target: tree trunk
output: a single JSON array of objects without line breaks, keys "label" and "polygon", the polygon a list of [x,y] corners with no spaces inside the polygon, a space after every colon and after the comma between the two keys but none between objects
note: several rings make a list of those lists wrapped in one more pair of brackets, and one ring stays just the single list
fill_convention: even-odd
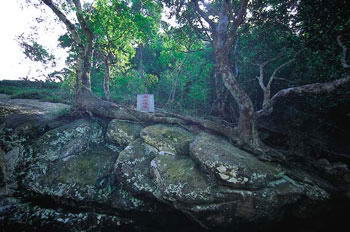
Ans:
[{"label": "tree trunk", "polygon": [[105,70],[104,77],[104,81],[103,85],[104,89],[104,93],[106,100],[110,101],[110,87],[109,89],[110,83],[110,72],[109,65],[108,56],[105,56],[104,59]]},{"label": "tree trunk", "polygon": [[143,58],[143,54],[144,46],[142,45],[138,45],[140,46],[136,48],[136,56],[138,60],[137,67],[137,69],[141,76],[143,78],[145,74],[143,59],[145,58]]},{"label": "tree trunk", "polygon": [[214,38],[213,44],[215,60],[217,68],[219,74],[218,78],[221,76],[223,83],[226,88],[234,98],[238,106],[239,117],[238,121],[237,130],[239,136],[242,144],[245,144],[249,146],[253,149],[261,150],[262,146],[262,142],[260,140],[256,126],[255,117],[255,112],[253,104],[250,98],[247,94],[241,87],[237,81],[232,70],[232,65],[230,59],[231,43],[225,43],[227,33],[225,33],[225,38],[218,33]]},{"label": "tree trunk", "polygon": [[271,91],[270,87],[265,87],[267,88],[263,89],[264,98],[263,99],[262,108],[263,108],[267,107],[271,99]]},{"label": "tree trunk", "polygon": [[211,111],[213,114],[222,117],[224,117],[225,113],[225,104],[227,96],[226,97],[227,93],[225,91],[225,87],[222,80],[220,72],[218,67],[215,67],[214,79],[215,83],[215,93],[213,105]]},{"label": "tree trunk", "polygon": [[87,44],[81,47],[80,49],[78,63],[79,70],[78,75],[78,79],[80,79],[83,86],[84,86],[89,89],[91,89],[90,73],[91,69],[92,48],[92,38],[90,39],[88,39]]}]

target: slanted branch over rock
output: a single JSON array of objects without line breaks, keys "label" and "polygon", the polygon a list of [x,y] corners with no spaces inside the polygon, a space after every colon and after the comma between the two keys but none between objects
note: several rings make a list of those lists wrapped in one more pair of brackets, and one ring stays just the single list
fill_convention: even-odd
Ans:
[{"label": "slanted branch over rock", "polygon": [[232,139],[234,142],[239,143],[238,138],[236,135],[235,128],[223,125],[212,121],[201,119],[196,119],[192,117],[184,116],[176,114],[168,113],[150,113],[140,112],[133,109],[122,106],[111,102],[105,101],[99,98],[92,93],[88,88],[82,87],[78,93],[77,100],[77,105],[80,110],[89,112],[100,116],[117,119],[128,120],[146,123],[157,123],[176,124],[181,126],[190,125],[195,125],[200,127],[203,129],[219,134]]}]

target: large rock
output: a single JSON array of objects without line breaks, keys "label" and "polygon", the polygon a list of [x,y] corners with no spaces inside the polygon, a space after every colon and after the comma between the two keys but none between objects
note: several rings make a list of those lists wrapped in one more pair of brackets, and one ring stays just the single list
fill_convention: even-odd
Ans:
[{"label": "large rock", "polygon": [[38,100],[28,99],[16,99],[0,98],[0,119],[4,122],[6,127],[15,128],[21,125],[30,124],[30,123],[37,124],[42,123],[40,124],[46,123],[53,120],[66,113],[70,110],[70,106],[65,104],[59,103],[42,102]]},{"label": "large rock", "polygon": [[211,196],[211,185],[204,173],[200,172],[193,161],[189,158],[169,155],[159,155],[151,161],[151,170],[157,187],[161,192],[161,198],[165,200],[173,202],[176,204],[181,204],[192,203],[198,204],[203,201],[213,200],[213,196]]},{"label": "large rock", "polygon": [[259,223],[271,221],[280,219],[288,213],[294,213],[299,216],[304,216],[308,213],[300,213],[305,209],[313,209],[318,203],[329,199],[329,194],[318,185],[324,184],[302,172],[293,169],[294,175],[286,175],[287,170],[257,160],[254,156],[231,145],[222,138],[207,134],[200,134],[190,146],[191,156],[200,166],[204,170],[217,182],[213,186],[211,196],[215,196],[213,200],[204,204],[194,204],[192,209],[187,211],[203,225],[208,227],[217,226],[221,223],[234,224]]},{"label": "large rock", "polygon": [[[151,199],[166,203],[185,214],[205,228],[212,228],[224,225],[240,225],[248,223],[264,223],[282,218],[287,212],[291,213],[307,215],[307,212],[301,213],[304,209],[309,209],[328,198],[329,194],[317,185],[317,181],[313,182],[312,178],[302,173],[295,174],[296,178],[286,175],[284,169],[263,163],[251,155],[234,147],[220,138],[212,135],[202,134],[191,144],[191,157],[175,154],[166,154],[146,144],[140,139],[133,142],[121,153],[116,163],[116,169],[119,181],[135,196],[146,196]],[[224,175],[230,176],[227,179]]]},{"label": "large rock", "polygon": [[126,146],[137,138],[140,137],[140,131],[141,131],[143,127],[138,123],[129,121],[121,120],[113,119],[115,120],[111,120],[108,126],[106,135],[107,139],[114,143],[118,144],[122,146]]},{"label": "large rock", "polygon": [[169,154],[188,154],[189,143],[193,140],[193,135],[185,129],[178,127],[158,124],[154,125],[144,128],[141,132],[141,136],[145,142],[153,146],[157,149],[162,153]]},{"label": "large rock", "polygon": [[88,151],[88,148],[102,141],[102,129],[98,124],[83,120],[78,120],[68,125],[49,131],[41,137],[33,147],[32,153],[28,154],[27,161],[30,165],[25,177],[23,180],[23,185],[27,190],[38,194],[69,198],[77,200],[90,199],[100,200],[106,193],[97,194],[99,190],[94,186],[101,184],[102,178],[107,172],[109,163],[113,162],[113,154],[111,151],[101,150],[102,148],[93,149]]},{"label": "large rock", "polygon": [[67,123],[56,120],[69,112],[71,106],[64,104],[58,103],[40,102],[39,100],[25,99],[16,99],[0,98],[0,128],[2,128],[1,135],[5,141],[6,150],[9,150],[14,143],[18,145],[24,144],[29,140],[35,140],[44,133],[47,129],[56,127],[65,123]]},{"label": "large rock", "polygon": [[197,137],[194,142],[190,144],[191,157],[199,163],[204,170],[211,174],[215,175],[224,184],[239,188],[250,189],[257,189],[265,186],[270,182],[280,178],[282,170],[260,161],[250,154],[233,146],[223,138],[204,133],[203,133]]},{"label": "large rock", "polygon": [[150,174],[150,165],[152,160],[158,153],[156,149],[149,145],[143,143],[142,139],[137,139],[128,146],[120,153],[115,165],[115,169],[117,176],[118,180],[131,192],[136,195],[142,195],[150,197],[159,196],[159,192],[154,183]]},{"label": "large rock", "polygon": [[30,165],[22,181],[22,187],[31,195],[47,196],[51,198],[56,199],[59,204],[68,204],[72,200],[80,202],[84,205],[90,203],[108,205],[108,207],[127,210],[143,207],[143,202],[137,199],[121,188],[115,182],[115,177],[113,173],[113,166],[118,156],[119,150],[117,147],[103,143],[102,127],[96,123],[85,120],[78,120],[68,125],[49,131],[41,137],[33,147],[33,151],[25,161]]}]

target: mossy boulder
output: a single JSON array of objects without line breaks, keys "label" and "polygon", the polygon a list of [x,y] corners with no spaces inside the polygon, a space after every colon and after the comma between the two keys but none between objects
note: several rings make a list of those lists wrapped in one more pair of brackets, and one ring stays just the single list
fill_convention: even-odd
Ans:
[{"label": "mossy boulder", "polygon": [[213,199],[211,188],[212,184],[208,180],[204,173],[200,172],[193,161],[190,158],[182,156],[163,155],[159,155],[151,161],[151,172],[154,178],[157,187],[161,192],[161,197],[165,200],[173,202],[175,204],[188,204],[192,203],[198,204],[201,202],[207,202]]},{"label": "mossy boulder", "polygon": [[181,155],[188,154],[189,149],[189,145],[192,141],[194,137],[191,133],[184,129],[176,126],[172,126],[160,124],[149,126],[145,128],[141,131],[141,136],[147,144],[154,146],[160,152],[166,154],[179,154]]},{"label": "mossy boulder", "polygon": [[282,171],[279,169],[266,163],[260,161],[250,154],[232,145],[223,138],[205,133],[201,133],[190,146],[190,154],[193,159],[198,162],[203,169],[216,177],[224,184],[239,188],[256,189],[266,186],[270,182],[280,178]]},{"label": "mossy boulder", "polygon": [[141,131],[143,127],[141,124],[134,122],[114,119],[109,122],[106,135],[107,139],[112,142],[122,146],[126,146],[137,138],[140,137],[140,131]]},{"label": "mossy boulder", "polygon": [[100,147],[97,145],[103,141],[102,128],[97,123],[85,120],[78,120],[65,126],[50,131],[46,133],[34,144],[30,153],[26,155],[26,161],[29,166],[21,185],[29,191],[41,194],[80,200],[91,198],[91,199],[100,200],[107,194],[97,187],[102,184],[103,178],[110,169],[118,154],[110,150],[106,147]]},{"label": "mossy boulder", "polygon": [[154,183],[150,174],[150,166],[151,162],[155,157],[158,153],[156,149],[149,145],[143,143],[142,139],[137,139],[126,147],[120,154],[115,164],[115,171],[118,179],[121,183],[127,189],[134,194],[153,198],[154,196],[158,196],[159,192]]},{"label": "mossy boulder", "polygon": [[67,160],[73,156],[78,154],[83,151],[87,149],[90,144],[97,144],[103,142],[103,136],[102,127],[97,123],[82,119],[73,122],[64,126],[57,128],[46,133],[40,138],[37,141],[34,145],[34,156],[41,160],[51,161],[60,160]]}]

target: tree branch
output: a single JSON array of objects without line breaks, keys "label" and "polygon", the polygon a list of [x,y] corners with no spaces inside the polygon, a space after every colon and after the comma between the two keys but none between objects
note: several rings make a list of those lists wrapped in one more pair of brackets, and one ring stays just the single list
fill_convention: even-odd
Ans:
[{"label": "tree branch", "polygon": [[42,0],[42,2],[50,8],[54,13],[65,25],[67,29],[71,34],[76,43],[80,44],[81,46],[82,42],[79,35],[78,34],[74,25],[54,4],[52,1],[53,0]]},{"label": "tree branch", "polygon": [[350,64],[349,64],[346,62],[347,48],[342,42],[341,39],[341,35],[338,35],[337,38],[337,42],[338,44],[342,49],[341,63],[344,68],[350,68]]},{"label": "tree branch", "polygon": [[259,76],[256,77],[262,90],[265,92],[266,91],[266,87],[263,80],[264,78],[264,67],[265,65],[263,64],[258,65],[259,67]]},{"label": "tree branch", "polygon": [[275,69],[270,77],[269,82],[268,80],[267,88],[270,88],[271,85],[273,80],[275,79],[277,73],[283,68],[291,63],[295,61],[295,58],[293,58],[282,64]]},{"label": "tree branch", "polygon": [[273,106],[278,100],[279,99],[283,97],[287,97],[292,95],[311,94],[322,94],[329,93],[338,89],[339,88],[343,87],[350,84],[350,76],[347,76],[347,77],[339,79],[334,81],[323,83],[317,83],[304,85],[302,86],[289,88],[281,90],[274,95],[268,105],[261,110],[255,113],[257,117],[268,115],[273,112]]},{"label": "tree branch", "polygon": [[249,0],[241,0],[241,4],[238,12],[236,13],[235,13],[233,25],[231,29],[231,36],[234,36],[238,28],[244,21],[246,17],[247,9]]},{"label": "tree branch", "polygon": [[215,23],[211,20],[210,19],[208,14],[201,9],[200,8],[198,2],[200,1],[196,0],[193,0],[191,1],[195,8],[196,12],[198,12],[199,15],[209,24],[212,29],[216,28],[215,27]]},{"label": "tree branch", "polygon": [[87,36],[91,38],[88,38],[92,40],[93,36],[93,34],[89,27],[88,26],[86,21],[84,17],[83,16],[82,12],[83,12],[80,0],[72,0],[74,4],[77,9],[76,14],[78,20],[82,27],[82,28]]}]

